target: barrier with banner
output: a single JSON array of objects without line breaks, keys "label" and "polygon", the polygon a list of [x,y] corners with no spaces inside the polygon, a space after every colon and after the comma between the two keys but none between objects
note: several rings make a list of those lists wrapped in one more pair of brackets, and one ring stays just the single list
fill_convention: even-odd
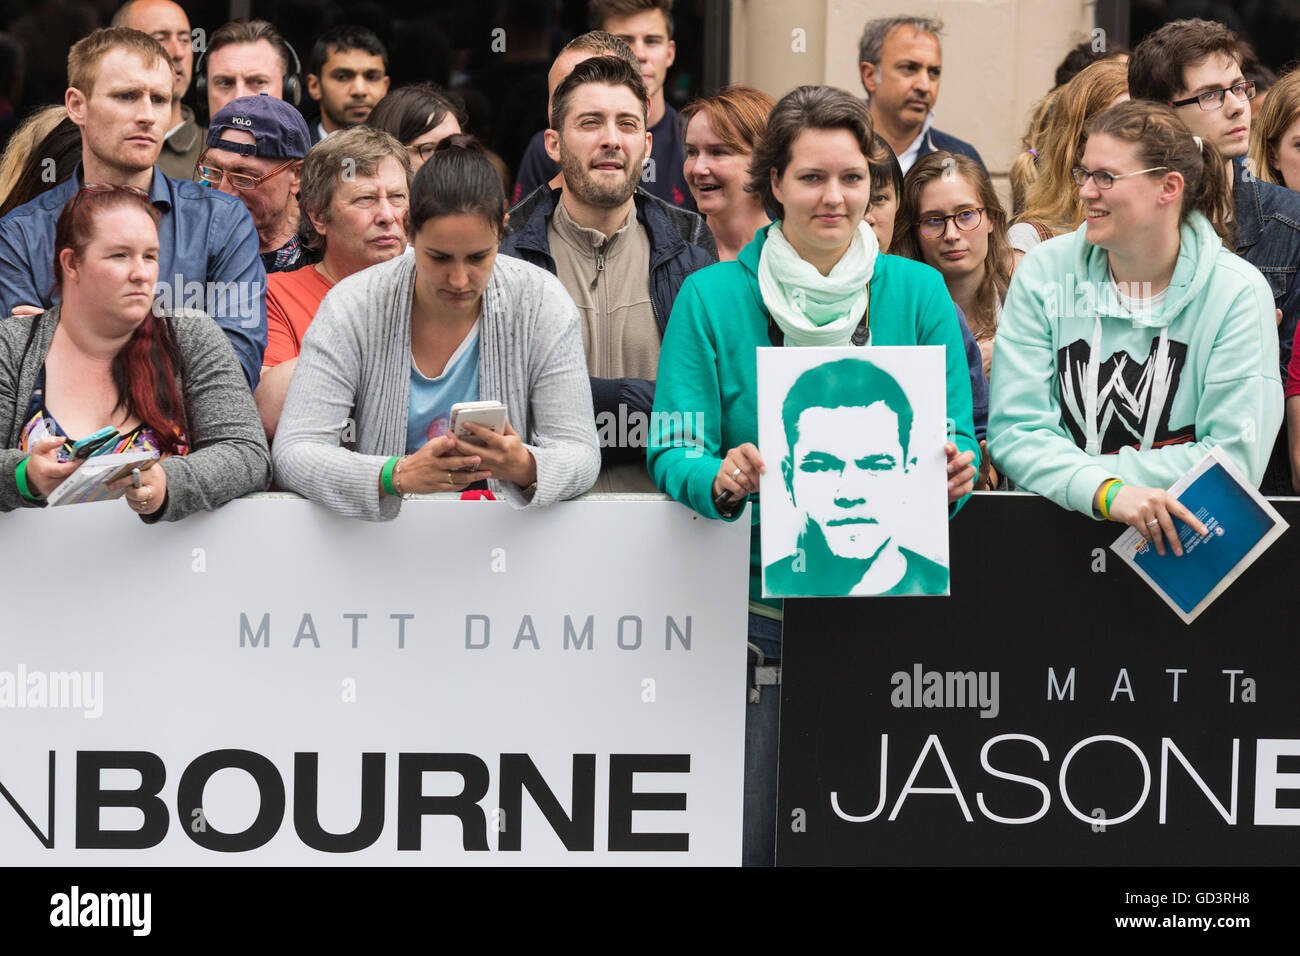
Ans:
[{"label": "barrier with banner", "polygon": [[581,501],[524,513],[497,502],[410,500],[397,521],[375,524],[344,519],[303,500],[248,498],[173,525],[145,526],[119,502],[0,516],[6,538],[0,561],[6,608],[0,631],[0,855],[8,865],[549,863],[736,864],[740,858],[748,522],[708,522],[669,500]]},{"label": "barrier with banner", "polygon": [[[1300,567],[1300,535],[1287,532],[1191,626],[1185,625],[1108,547],[1121,530],[1024,495],[978,494],[951,523],[951,598],[791,599],[785,612],[778,847],[779,864],[1137,866],[1293,865],[1300,856],[1300,647],[1288,602]],[[1283,499],[1272,502],[1294,527],[1300,517],[1300,501]]]}]

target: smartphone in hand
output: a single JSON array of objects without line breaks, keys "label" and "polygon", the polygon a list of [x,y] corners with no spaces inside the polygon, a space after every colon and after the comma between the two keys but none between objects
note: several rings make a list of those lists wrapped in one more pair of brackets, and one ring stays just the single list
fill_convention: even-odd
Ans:
[{"label": "smartphone in hand", "polygon": [[507,418],[507,405],[498,401],[480,401],[454,403],[450,409],[449,430],[457,439],[476,444],[483,444],[464,427],[465,423],[470,422],[480,425],[499,435],[503,434]]},{"label": "smartphone in hand", "polygon": [[74,443],[70,460],[82,460],[101,452],[115,439],[119,436],[118,431],[111,427],[105,427]]}]

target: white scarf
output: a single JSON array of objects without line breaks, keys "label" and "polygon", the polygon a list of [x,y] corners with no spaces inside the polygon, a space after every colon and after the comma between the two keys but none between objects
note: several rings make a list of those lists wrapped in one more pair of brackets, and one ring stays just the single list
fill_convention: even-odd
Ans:
[{"label": "white scarf", "polygon": [[874,233],[864,219],[859,225],[849,247],[826,276],[799,255],[784,235],[779,220],[769,227],[760,257],[758,279],[763,302],[784,334],[786,344],[793,346],[847,346],[866,309],[868,290],[879,248]]}]

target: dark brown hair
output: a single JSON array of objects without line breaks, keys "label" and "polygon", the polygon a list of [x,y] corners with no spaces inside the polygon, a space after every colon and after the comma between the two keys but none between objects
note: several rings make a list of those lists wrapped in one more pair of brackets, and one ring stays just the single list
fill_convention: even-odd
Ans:
[{"label": "dark brown hair", "polygon": [[662,13],[665,21],[668,39],[671,40],[674,32],[674,23],[671,12],[674,0],[588,0],[588,25],[594,30],[604,30],[606,22],[612,18],[623,18],[635,15],[646,11],[657,10]]},{"label": "dark brown hair", "polygon": [[877,146],[870,113],[866,105],[845,91],[833,87],[806,85],[797,88],[786,94],[772,109],[763,136],[750,164],[748,191],[758,194],[765,208],[775,213],[778,219],[784,219],[784,209],[772,190],[771,171],[775,170],[779,180],[790,162],[792,147],[799,134],[808,129],[844,129],[854,136],[869,166],[886,162],[887,158]]},{"label": "dark brown hair", "polygon": [[430,84],[418,84],[399,88],[388,93],[377,103],[366,120],[366,125],[389,133],[405,146],[427,132],[441,125],[448,116],[452,116],[463,129],[468,120],[453,102]]},{"label": "dark brown hair", "polygon": [[1183,90],[1184,68],[1212,54],[1223,54],[1239,65],[1241,61],[1240,39],[1232,30],[1220,23],[1201,19],[1183,19],[1167,23],[1143,39],[1132,52],[1128,65],[1129,94],[1135,99],[1145,99],[1168,104]]},{"label": "dark brown hair", "polygon": [[614,86],[621,85],[630,89],[640,104],[644,123],[648,108],[646,88],[639,72],[620,56],[596,56],[579,63],[558,85],[553,96],[551,106],[551,128],[558,131],[562,129],[572,95],[580,85],[595,83]]},{"label": "dark brown hair", "polygon": [[1140,168],[1165,167],[1165,172],[1178,172],[1184,180],[1184,187],[1180,223],[1194,210],[1204,213],[1229,250],[1234,251],[1235,228],[1231,220],[1233,209],[1232,181],[1228,173],[1225,159],[1213,144],[1207,141],[1197,142],[1191,131],[1170,107],[1146,101],[1132,100],[1102,111],[1087,123],[1079,150],[1080,157],[1088,136],[1103,134],[1134,144]]},{"label": "dark brown hair", "polygon": [[503,235],[506,206],[505,190],[500,176],[481,145],[472,135],[458,134],[442,140],[433,154],[417,172],[412,183],[410,208],[411,234],[415,234],[431,219],[449,215],[479,215],[491,224],[499,236]]}]

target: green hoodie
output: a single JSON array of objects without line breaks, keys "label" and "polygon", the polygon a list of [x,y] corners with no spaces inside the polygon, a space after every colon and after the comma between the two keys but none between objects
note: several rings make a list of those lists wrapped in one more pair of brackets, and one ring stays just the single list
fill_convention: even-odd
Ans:
[{"label": "green hoodie", "polygon": [[1017,268],[1002,311],[993,359],[988,448],[996,465],[1021,487],[1090,516],[1098,485],[1112,476],[1139,486],[1168,488],[1217,444],[1255,485],[1261,481],[1283,414],[1274,301],[1265,279],[1252,265],[1225,249],[1207,218],[1194,211],[1181,226],[1178,259],[1163,301],[1145,311],[1129,312],[1114,293],[1107,251],[1086,241],[1086,225],[1032,249]]},{"label": "green hoodie", "polygon": [[[651,428],[647,452],[649,472],[661,490],[708,518],[722,517],[713,504],[712,485],[727,451],[746,442],[757,444],[756,348],[772,346],[768,334],[769,314],[762,301],[756,272],[767,230],[765,226],[735,261],[715,263],[690,275],[677,296],[661,349],[654,405],[656,427]],[[978,469],[980,452],[974,435],[969,369],[954,306],[940,274],[927,265],[894,256],[878,255],[870,283],[869,323],[872,346],[942,345],[946,350],[947,415],[955,424],[955,442],[959,452],[973,451]],[[761,600],[760,514],[756,496],[752,508],[750,599],[780,609],[780,600]]]}]

